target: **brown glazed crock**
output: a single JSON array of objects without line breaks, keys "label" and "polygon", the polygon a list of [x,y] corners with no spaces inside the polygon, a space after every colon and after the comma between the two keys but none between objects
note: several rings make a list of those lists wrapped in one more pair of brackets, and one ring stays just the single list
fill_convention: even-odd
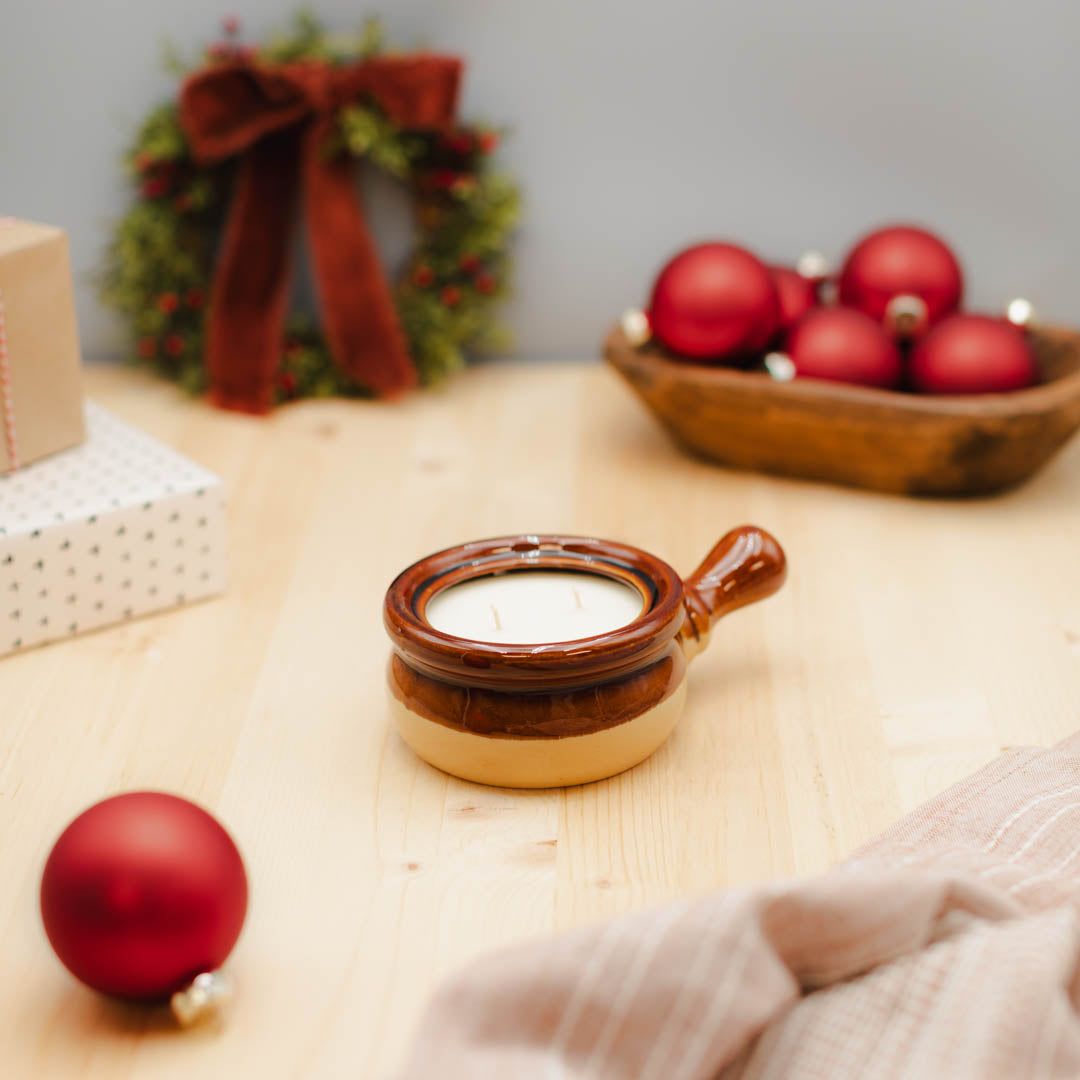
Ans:
[{"label": "brown glazed crock", "polygon": [[[777,592],[786,577],[786,559],[778,542],[765,531],[747,525],[727,532],[685,583],[667,562],[637,548],[613,541],[549,535],[524,535],[467,543],[429,556],[400,573],[386,593],[383,619],[393,644],[388,674],[391,706],[405,741],[428,763],[467,780],[507,787],[549,787],[593,781],[621,772],[647,757],[666,739],[682,711],[687,661],[706,646],[712,624],[723,615]],[[613,631],[575,641],[522,645],[474,641],[438,631],[426,621],[426,608],[434,594],[468,579],[537,568],[604,575],[629,585],[642,595],[643,611],[634,621]]]}]

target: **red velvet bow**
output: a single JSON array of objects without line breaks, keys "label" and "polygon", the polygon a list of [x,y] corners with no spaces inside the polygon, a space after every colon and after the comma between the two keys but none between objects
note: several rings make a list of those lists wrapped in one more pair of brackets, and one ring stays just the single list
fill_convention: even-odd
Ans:
[{"label": "red velvet bow", "polygon": [[206,338],[206,360],[212,396],[222,407],[260,413],[270,408],[291,279],[291,226],[298,187],[302,188],[303,208],[326,340],[341,371],[380,394],[393,395],[414,386],[416,377],[385,276],[355,193],[352,158],[345,154],[328,157],[326,149],[340,107],[360,99],[374,102],[399,127],[432,130],[447,127],[454,117],[462,64],[457,59],[429,56],[376,58],[339,68],[317,62],[269,66],[238,60],[204,69],[188,78],[181,91],[180,119],[197,161],[211,162],[242,154],[212,291]]}]

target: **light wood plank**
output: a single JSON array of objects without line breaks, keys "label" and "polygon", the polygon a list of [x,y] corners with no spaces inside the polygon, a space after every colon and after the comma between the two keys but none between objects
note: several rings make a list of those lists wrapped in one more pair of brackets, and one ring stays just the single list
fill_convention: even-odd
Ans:
[{"label": "light wood plank", "polygon": [[[285,408],[265,421],[217,413],[143,374],[102,366],[88,371],[89,390],[100,402],[223,474],[230,488],[232,583],[225,598],[0,660],[0,927],[3,933],[0,1028],[4,1076],[124,1080],[239,1075],[326,1077],[384,1075],[400,1057],[428,993],[440,978],[475,955],[499,946],[699,890],[821,870],[920,801],[1017,742],[1051,743],[1076,728],[1080,711],[1080,441],[1020,492],[981,502],[918,502],[721,470],[679,454],[610,372],[591,364],[486,365],[396,406],[328,401]],[[790,554],[790,581],[778,598],[733,616],[692,670],[689,707],[672,740],[646,764],[613,780],[568,791],[519,793],[485,789],[445,777],[416,760],[387,726],[381,596],[393,575],[416,557],[461,540],[518,531],[563,531],[619,538],[654,551],[687,574],[726,528],[747,520],[774,530]],[[72,981],[48,951],[35,903],[42,862],[55,835],[82,807],[113,791],[148,786],[179,791],[216,810],[242,843],[253,885],[249,923],[231,964],[240,992],[226,1025],[176,1035],[166,1017],[104,1002]]]}]

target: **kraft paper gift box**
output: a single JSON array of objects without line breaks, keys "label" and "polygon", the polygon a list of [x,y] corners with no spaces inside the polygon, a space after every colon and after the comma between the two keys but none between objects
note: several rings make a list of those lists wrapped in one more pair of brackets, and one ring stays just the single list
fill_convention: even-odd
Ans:
[{"label": "kraft paper gift box", "polygon": [[0,478],[0,655],[207,597],[224,590],[226,574],[226,531],[224,490],[219,477],[89,402],[86,412],[89,438],[82,445]]},{"label": "kraft paper gift box", "polygon": [[67,237],[59,228],[0,217],[0,475],[82,442],[85,435],[80,357]]}]

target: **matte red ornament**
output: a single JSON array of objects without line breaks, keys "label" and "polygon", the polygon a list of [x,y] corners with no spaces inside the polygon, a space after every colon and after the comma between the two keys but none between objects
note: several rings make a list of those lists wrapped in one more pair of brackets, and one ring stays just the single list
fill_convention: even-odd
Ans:
[{"label": "matte red ornament", "polygon": [[807,277],[798,271],[787,267],[773,266],[771,272],[778,296],[780,331],[785,332],[808,312],[819,305],[818,282]]},{"label": "matte red ornament", "polygon": [[90,807],[69,825],[55,844],[45,866],[40,889],[41,912],[48,940],[63,963],[77,978],[98,991],[119,997],[151,1000],[164,999],[202,973],[213,971],[223,964],[240,934],[247,907],[247,880],[240,853],[226,831],[210,814],[183,798],[157,792],[136,792],[109,798]]},{"label": "matte red ornament", "polygon": [[730,244],[706,243],[687,249],[670,260],[661,271],[654,285],[648,315],[653,335],[671,351],[690,358],[705,360],[731,360],[763,351],[779,327],[779,307],[776,289],[769,269],[750,252]]},{"label": "matte red ornament", "polygon": [[963,295],[963,274],[955,255],[942,240],[925,230],[908,226],[896,226],[875,231],[858,242],[846,259],[839,278],[839,298],[841,303],[857,308],[879,321],[885,318],[888,304],[895,296],[916,296],[925,302],[927,319],[930,325],[958,308]]},{"label": "matte red ornament", "polygon": [[1037,379],[1037,361],[1025,335],[1008,321],[981,315],[954,315],[938,324],[913,350],[910,362],[910,377],[915,388],[923,392],[938,394],[971,394],[1012,391],[1032,385]]},{"label": "matte red ornament", "polygon": [[809,377],[881,387],[894,387],[901,381],[902,359],[898,348],[878,322],[854,308],[824,307],[809,312],[793,327],[788,336],[786,351],[794,365],[797,377]]}]

